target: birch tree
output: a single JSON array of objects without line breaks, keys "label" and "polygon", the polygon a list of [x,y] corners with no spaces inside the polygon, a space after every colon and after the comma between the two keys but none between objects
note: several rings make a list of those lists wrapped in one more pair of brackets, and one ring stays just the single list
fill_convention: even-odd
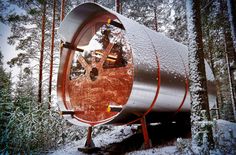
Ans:
[{"label": "birch tree", "polygon": [[[189,59],[189,75],[190,85],[191,107],[191,121],[192,143],[197,145],[201,147],[206,145],[208,147],[200,151],[208,152],[207,148],[212,145],[213,143],[212,131],[211,126],[207,123],[210,119],[208,100],[207,89],[207,85],[205,69],[204,60],[203,45],[202,38],[201,21],[200,4],[200,0],[186,0],[187,16],[188,40],[189,41],[188,45],[189,53],[188,57]],[[207,145],[204,144],[208,142]]]}]

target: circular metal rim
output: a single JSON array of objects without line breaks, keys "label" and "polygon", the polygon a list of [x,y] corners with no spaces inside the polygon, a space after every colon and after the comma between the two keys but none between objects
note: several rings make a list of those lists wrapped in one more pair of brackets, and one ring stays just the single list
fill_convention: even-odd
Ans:
[{"label": "circular metal rim", "polygon": [[[77,32],[75,36],[77,38],[71,43],[75,46],[78,44],[82,37],[85,32],[86,32],[87,28],[88,27],[89,27],[95,23],[99,22],[103,22],[106,23],[108,19],[114,20],[119,18],[116,17],[116,16],[108,12],[105,12],[107,13],[103,13],[95,16],[92,18],[92,21],[90,17],[89,21],[85,22]],[[123,110],[123,108],[121,111],[109,118],[103,120],[97,121],[88,121],[80,118],[76,116],[72,117],[75,119],[83,123],[90,124],[88,125],[94,126],[104,124],[112,120],[120,114]],[[65,100],[69,100],[70,97],[69,96],[67,88],[68,82],[65,82]],[[73,52],[68,56],[70,57],[68,62],[67,63],[67,64],[71,64],[71,61],[74,54],[74,51],[70,51]],[[69,70],[70,66],[71,65],[67,65],[66,74],[67,75],[69,74],[70,68]],[[71,109],[67,106],[66,101],[64,105],[66,109]],[[134,72],[133,75],[132,79],[134,79]],[[123,105],[125,105],[128,103],[128,99],[127,102]],[[131,93],[131,91],[130,90],[129,97]],[[131,51],[131,56],[132,54],[132,49]],[[133,85],[133,81],[132,84],[130,85]]]}]

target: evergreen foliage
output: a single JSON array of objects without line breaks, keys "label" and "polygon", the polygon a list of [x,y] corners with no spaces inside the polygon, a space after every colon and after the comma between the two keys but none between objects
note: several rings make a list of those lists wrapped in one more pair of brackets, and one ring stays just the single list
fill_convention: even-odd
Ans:
[{"label": "evergreen foliage", "polygon": [[41,152],[46,151],[54,147],[58,146],[60,142],[64,141],[63,138],[63,127],[65,122],[63,121],[58,112],[52,111],[45,108],[29,106],[30,110],[26,113],[20,110],[20,107],[16,107],[15,111],[11,114],[11,118],[8,124],[7,129],[8,131],[6,137],[7,141],[7,145],[4,151],[10,153],[10,154],[25,153]]},{"label": "evergreen foliage", "polygon": [[233,103],[231,99],[231,90],[230,85],[228,68],[227,57],[229,57],[229,63],[232,63],[235,51],[233,47],[231,36],[229,36],[230,26],[227,18],[227,14],[226,2],[220,0],[212,1],[204,1],[202,4],[203,11],[202,12],[202,21],[203,35],[204,51],[205,57],[209,63],[212,69],[213,73],[215,77],[215,81],[217,89],[217,103],[215,108],[219,108],[218,116],[212,116],[215,118],[219,118],[224,119],[230,121],[234,121],[233,107]]},{"label": "evergreen foliage", "polygon": [[7,130],[7,126],[11,116],[11,114],[13,111],[13,107],[11,89],[11,80],[10,82],[11,77],[10,74],[5,71],[3,67],[3,56],[0,50],[0,133],[1,149],[5,147],[7,142],[6,141]]},{"label": "evergreen foliage", "polygon": [[[45,151],[53,147],[58,146],[58,144],[66,140],[62,140],[64,137],[64,130],[65,122],[59,114],[59,113],[53,110],[49,110],[46,106],[41,106],[37,103],[36,98],[36,89],[31,73],[25,70],[20,72],[19,80],[16,84],[16,89],[15,89],[13,98],[11,100],[3,97],[3,104],[1,101],[1,110],[4,110],[1,113],[1,130],[3,130],[1,137],[1,152],[5,153],[7,152],[10,154],[27,153],[27,154],[35,152]],[[3,93],[4,94],[11,94],[11,92]],[[7,82],[5,87],[7,88]],[[8,81],[10,80],[8,77]],[[1,97],[2,99],[2,92]]]},{"label": "evergreen foliage", "polygon": [[[49,110],[47,105],[52,103],[48,103],[48,94],[47,89],[48,85],[47,77],[49,73],[49,59],[50,55],[48,54],[50,50],[49,42],[45,42],[45,53],[43,71],[43,86],[43,101],[40,105],[37,101],[37,85],[38,81],[34,74],[38,72],[37,66],[38,62],[40,45],[40,34],[42,12],[40,7],[43,2],[38,0],[32,1],[22,1],[8,0],[9,3],[17,5],[20,9],[24,10],[23,13],[18,13],[14,12],[3,16],[5,23],[11,26],[12,35],[8,39],[8,44],[16,46],[16,50],[21,50],[25,53],[20,53],[8,62],[9,67],[17,67],[20,69],[20,73],[14,89],[7,90],[8,85],[10,89],[10,74],[5,73],[2,67],[2,60],[1,63],[1,86],[3,83],[5,87],[1,87],[1,92],[4,91],[9,91],[1,94],[1,153],[17,154],[19,153],[26,154],[45,151],[54,147],[56,147],[60,144],[72,139],[76,139],[75,137],[81,138],[83,135],[82,131],[73,129],[59,114],[56,108]],[[45,38],[49,40],[50,34],[51,23],[52,11],[51,13],[52,5],[49,1],[46,7],[48,7],[46,23],[46,33]],[[56,22],[57,27],[59,24],[59,7],[57,7]],[[54,56],[58,59],[59,52],[58,47],[54,50],[58,52]],[[5,99],[6,95],[10,95],[10,100]],[[54,83],[53,88],[55,91],[55,78],[53,82]],[[71,1],[66,2],[71,6]],[[58,0],[58,6],[60,6],[60,1]],[[2,104],[2,98],[4,98],[4,102]],[[69,7],[67,6],[67,11],[69,11]],[[59,44],[58,41],[54,44]],[[56,38],[58,37],[56,33]]]}]

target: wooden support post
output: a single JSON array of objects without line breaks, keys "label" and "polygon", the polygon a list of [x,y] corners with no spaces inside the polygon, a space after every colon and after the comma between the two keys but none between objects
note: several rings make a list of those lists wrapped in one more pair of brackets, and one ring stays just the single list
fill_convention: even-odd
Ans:
[{"label": "wooden support post", "polygon": [[90,126],[89,128],[88,126],[87,139],[85,144],[85,148],[86,147],[90,148],[95,147],[93,142],[92,139],[92,126]]},{"label": "wooden support post", "polygon": [[142,117],[140,121],[141,121],[142,133],[143,133],[144,141],[144,148],[147,149],[151,148],[151,145],[148,133],[146,121],[145,117],[146,116]]}]

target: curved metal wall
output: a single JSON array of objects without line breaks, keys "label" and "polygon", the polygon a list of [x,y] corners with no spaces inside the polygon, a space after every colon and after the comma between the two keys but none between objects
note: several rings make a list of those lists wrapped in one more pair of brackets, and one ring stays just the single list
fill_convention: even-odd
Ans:
[{"label": "curved metal wall", "polygon": [[[81,122],[70,116],[66,116],[67,119],[73,123],[79,125],[97,125],[107,123],[127,123],[131,122],[137,118],[150,113],[165,113],[188,112],[190,111],[190,99],[188,91],[188,79],[187,56],[188,52],[187,47],[161,34],[147,28],[115,12],[94,3],[85,3],[80,5],[71,11],[65,18],[61,24],[59,31],[61,37],[64,42],[75,44],[78,35],[84,26],[97,16],[106,14],[110,17],[116,18],[121,22],[125,29],[125,36],[132,49],[134,72],[134,78],[131,93],[127,102],[120,113],[106,120],[100,122],[92,123]],[[64,48],[62,52],[58,80],[58,95],[60,108],[63,110],[67,110],[71,108],[64,105],[70,105],[65,89],[66,81],[63,79],[68,75],[68,71],[65,66],[69,66],[70,50]],[[211,103],[215,103],[215,93],[213,81],[214,81],[209,65],[206,65],[206,70],[208,75],[209,85],[209,98]]]}]

